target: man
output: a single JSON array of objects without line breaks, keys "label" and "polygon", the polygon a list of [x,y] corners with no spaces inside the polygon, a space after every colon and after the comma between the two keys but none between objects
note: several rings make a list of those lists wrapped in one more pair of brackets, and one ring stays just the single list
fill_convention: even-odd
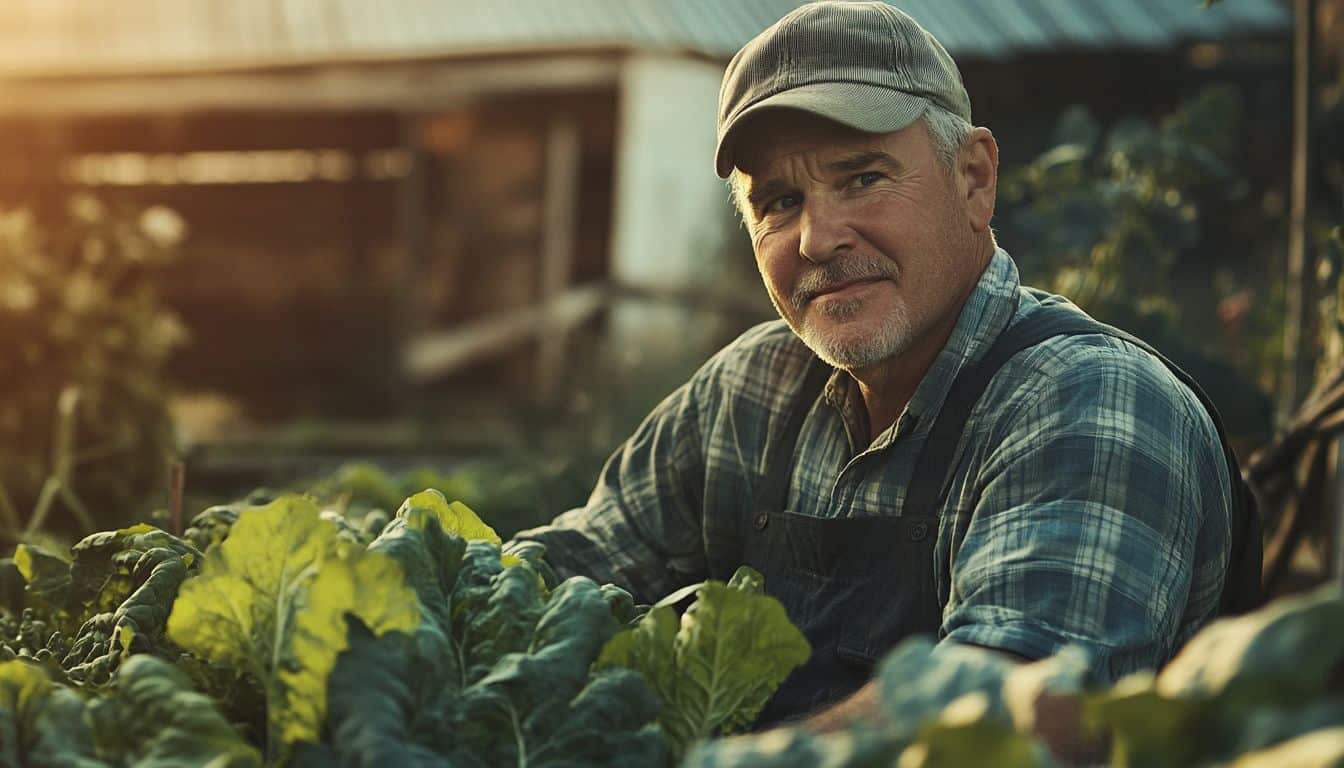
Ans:
[{"label": "man", "polygon": [[[819,3],[803,5],[746,45],[728,66],[720,96],[716,167],[733,186],[765,286],[783,320],[752,328],[723,350],[658,407],[608,462],[587,505],[518,537],[544,542],[555,568],[623,584],[645,602],[706,576],[724,578],[742,563],[756,567],[814,646],[813,658],[787,681],[762,716],[763,723],[811,713],[811,724],[825,729],[872,711],[877,697],[869,680],[873,662],[906,635],[936,633],[942,647],[976,645],[1018,660],[1046,657],[1068,644],[1083,645],[1103,680],[1161,663],[1217,612],[1228,562],[1233,496],[1219,433],[1199,397],[1156,357],[1131,341],[1100,333],[1053,335],[1020,351],[995,352],[1012,329],[1068,305],[1020,287],[1015,266],[993,237],[998,150],[990,130],[970,125],[970,104],[955,65],[942,46],[909,16],[885,3]],[[995,354],[981,393],[956,389]],[[964,411],[949,440],[934,426],[959,407]]]}]

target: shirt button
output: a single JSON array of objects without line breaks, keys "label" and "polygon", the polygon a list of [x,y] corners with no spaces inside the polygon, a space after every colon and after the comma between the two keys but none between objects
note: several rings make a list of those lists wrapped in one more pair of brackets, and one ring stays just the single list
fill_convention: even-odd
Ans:
[{"label": "shirt button", "polygon": [[913,542],[919,542],[927,538],[929,527],[927,523],[919,522],[912,526],[910,533],[910,540]]},{"label": "shirt button", "polygon": [[764,530],[767,526],[769,522],[769,513],[764,511],[758,513],[753,520],[753,526],[758,531]]}]

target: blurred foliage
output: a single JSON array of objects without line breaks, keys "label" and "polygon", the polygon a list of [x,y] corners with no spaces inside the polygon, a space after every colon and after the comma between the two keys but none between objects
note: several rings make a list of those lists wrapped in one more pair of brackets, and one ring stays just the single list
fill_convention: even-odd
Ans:
[{"label": "blurred foliage", "polygon": [[1067,109],[1056,126],[1054,146],[1026,166],[1006,174],[1002,184],[1011,229],[1032,247],[1019,258],[1032,271],[1048,276],[1048,287],[1091,309],[1128,308],[1141,314],[1179,318],[1181,306],[1172,299],[1168,276],[1182,254],[1201,242],[1201,210],[1214,199],[1232,200],[1246,195],[1246,185],[1231,165],[1241,101],[1230,87],[1207,89],[1157,126],[1136,116],[1120,120],[1106,132],[1084,107]]},{"label": "blurred foliage", "polygon": [[[1065,295],[1096,317],[1143,337],[1199,380],[1219,406],[1230,431],[1259,441],[1271,431],[1271,405],[1263,390],[1272,385],[1279,358],[1283,311],[1281,296],[1257,296],[1243,267],[1248,256],[1259,257],[1259,253],[1210,254],[1209,237],[1248,195],[1248,183],[1236,169],[1241,101],[1235,88],[1208,87],[1159,122],[1127,116],[1105,129],[1084,107],[1069,108],[1058,121],[1051,148],[1025,166],[1005,171],[1001,180],[1000,235],[1021,268],[1024,281]],[[1195,296],[1173,278],[1182,270],[1198,273],[1217,295]]]},{"label": "blurred foliage", "polygon": [[112,211],[94,197],[81,195],[71,199],[64,222],[45,231],[28,210],[0,212],[0,503],[5,533],[11,538],[49,512],[46,525],[59,530],[80,526],[113,527],[141,514],[150,495],[165,486],[166,462],[173,449],[173,435],[165,403],[164,365],[171,352],[187,338],[179,319],[164,309],[155,291],[155,273],[174,260],[186,227],[177,213],[162,207]]},{"label": "blurred foliage", "polygon": [[1319,254],[1317,277],[1321,287],[1319,312],[1322,325],[1322,353],[1318,363],[1317,377],[1321,378],[1344,363],[1344,227],[1336,226],[1327,231],[1322,227],[1318,227],[1316,232],[1318,243],[1314,251]]},{"label": "blurred foliage", "polygon": [[522,528],[538,524],[537,513],[552,490],[549,486],[553,479],[544,467],[528,462],[501,459],[466,462],[444,472],[432,466],[419,466],[400,471],[389,471],[372,462],[355,462],[344,465],[328,476],[311,479],[295,486],[314,498],[322,507],[350,520],[363,520],[379,512],[392,516],[406,498],[427,489],[439,490],[448,499],[459,500],[489,516],[493,526],[506,538]]}]

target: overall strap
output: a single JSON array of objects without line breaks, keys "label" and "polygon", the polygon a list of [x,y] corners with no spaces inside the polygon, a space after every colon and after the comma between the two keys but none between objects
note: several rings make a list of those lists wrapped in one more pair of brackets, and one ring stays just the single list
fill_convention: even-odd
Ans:
[{"label": "overall strap", "polygon": [[834,370],[819,359],[813,358],[810,363],[798,396],[783,428],[782,434],[767,456],[766,473],[763,486],[755,495],[755,514],[762,512],[774,513],[785,509],[790,481],[793,473],[793,460],[797,441],[807,415],[822,392],[828,379]]},{"label": "overall strap", "polygon": [[906,498],[905,509],[918,513],[930,512],[950,486],[955,472],[953,459],[971,411],[998,370],[1015,354],[1054,336],[1067,335],[1102,334],[1127,341],[1157,357],[1200,400],[1218,432],[1232,485],[1233,509],[1231,550],[1226,584],[1220,605],[1221,613],[1237,613],[1258,605],[1260,600],[1261,542],[1260,523],[1253,496],[1245,483],[1216,407],[1195,380],[1147,343],[1122,330],[1099,322],[1073,307],[1047,301],[1037,311],[1002,332],[980,362],[958,374],[937,417],[916,466]]}]

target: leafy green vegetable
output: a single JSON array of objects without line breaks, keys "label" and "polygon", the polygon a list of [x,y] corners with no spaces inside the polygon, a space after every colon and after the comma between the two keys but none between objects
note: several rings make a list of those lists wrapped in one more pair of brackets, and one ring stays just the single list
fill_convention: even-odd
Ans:
[{"label": "leafy green vegetable", "polygon": [[445,496],[437,490],[427,489],[406,499],[398,510],[396,517],[407,519],[407,524],[414,528],[420,529],[424,527],[423,518],[433,516],[443,531],[471,541],[487,541],[498,547],[502,543],[498,534],[478,517],[467,505],[459,501],[448,502]]},{"label": "leafy green vegetable", "polygon": [[66,688],[53,684],[43,669],[20,659],[0,663],[0,768],[72,766],[76,768],[93,768],[104,764],[94,759],[93,735],[83,717],[84,702],[78,695]]},{"label": "leafy green vegetable", "polygon": [[526,766],[667,765],[668,753],[655,723],[658,699],[638,675],[625,669],[593,673],[591,667],[604,643],[618,631],[621,623],[614,609],[632,604],[630,596],[581,578],[570,579],[548,594],[527,560],[505,568],[496,545],[480,540],[468,543],[441,528],[439,515],[402,513],[369,548],[401,564],[422,605],[421,622],[411,633],[390,632],[376,638],[358,621],[349,618],[350,647],[342,653],[329,679],[329,716],[321,745],[304,745],[295,753],[295,765]]},{"label": "leafy green vegetable", "polygon": [[1055,762],[1041,743],[1030,736],[1016,732],[1010,725],[994,715],[989,695],[982,691],[966,694],[945,707],[933,721],[922,727],[919,740],[904,751],[900,758],[900,768],[957,768],[970,765],[991,765],[1000,768],[1046,768]]},{"label": "leafy green vegetable", "polygon": [[658,693],[665,707],[658,721],[679,754],[695,740],[748,727],[789,673],[808,659],[811,649],[802,633],[790,623],[780,602],[762,593],[760,574],[742,567],[728,584],[707,581],[697,592],[697,600],[678,621],[674,607],[655,606],[637,625],[612,639],[598,659],[598,668],[625,667],[639,671]]},{"label": "leafy green vegetable", "polygon": [[596,583],[578,576],[561,584],[552,595],[525,652],[504,654],[486,676],[464,689],[453,712],[451,763],[458,765],[587,765],[664,764],[663,742],[652,722],[658,711],[658,699],[635,673],[618,670],[590,675],[590,668],[602,648],[619,627]]},{"label": "leafy green vegetable", "polygon": [[[1281,707],[1289,721],[1300,719],[1293,712],[1322,695],[1327,681],[1344,659],[1344,648],[1338,643],[1321,642],[1321,638],[1344,635],[1344,599],[1338,587],[1326,587],[1309,594],[1280,600],[1249,615],[1217,621],[1198,633],[1158,675],[1140,674],[1119,682],[1113,690],[1096,696],[1091,705],[1095,718],[1114,730],[1112,762],[1117,765],[1185,766],[1199,757],[1230,758],[1243,738],[1247,718],[1268,708]],[[1289,735],[1292,729],[1263,720],[1257,725],[1264,736],[1277,732]]]},{"label": "leafy green vegetable", "polygon": [[192,518],[183,534],[183,538],[202,552],[223,541],[233,524],[237,521],[242,505],[216,505],[206,509]]},{"label": "leafy green vegetable", "polygon": [[1201,747],[1198,741],[1190,736],[1205,729],[1200,709],[1190,702],[1162,696],[1157,688],[1155,675],[1148,672],[1138,672],[1123,678],[1109,691],[1096,697],[1088,706],[1094,720],[1109,727],[1114,736],[1110,763],[1118,768],[1130,766],[1150,766],[1157,768],[1190,765]]},{"label": "leafy green vegetable", "polygon": [[1216,621],[1197,634],[1158,676],[1157,687],[1160,694],[1172,698],[1251,697],[1261,700],[1267,695],[1289,702],[1320,692],[1331,671],[1344,661],[1344,643],[1320,641],[1327,637],[1344,637],[1344,595],[1338,586],[1328,586],[1309,594],[1281,600],[1264,609],[1244,616]]},{"label": "leafy green vegetable", "polygon": [[1269,748],[1244,755],[1230,764],[1232,768],[1279,768],[1286,765],[1295,768],[1339,768],[1344,765],[1344,725],[1320,730],[1298,737]]},{"label": "leafy green vegetable", "polygon": [[87,713],[102,758],[138,768],[173,768],[186,765],[208,765],[212,768],[261,768],[261,757],[257,749],[246,743],[221,715],[210,698],[193,690],[187,675],[169,663],[149,655],[137,655],[120,666],[111,695],[89,703]]},{"label": "leafy green vegetable", "polygon": [[0,618],[0,632],[6,654],[26,656],[45,663],[55,678],[98,686],[106,683],[119,662],[132,652],[157,651],[178,587],[199,561],[200,552],[186,542],[152,526],[141,524],[126,528],[92,534],[71,548],[69,560],[27,545],[19,547],[15,567],[27,580],[22,601],[26,605],[17,624],[12,616]]},{"label": "leafy green vegetable", "polygon": [[283,754],[282,745],[316,738],[325,712],[327,676],[346,643],[344,613],[354,613],[376,632],[414,629],[418,620],[416,603],[396,564],[378,552],[366,552],[339,539],[337,527],[322,518],[314,503],[299,497],[282,497],[269,505],[244,511],[225,540],[206,555],[199,576],[184,583],[168,623],[168,636],[182,647],[209,660],[242,668],[257,680],[267,695],[268,754]]},{"label": "leafy green vegetable", "polygon": [[923,723],[936,716],[954,701],[968,694],[980,692],[993,692],[989,715],[998,720],[1007,720],[1009,715],[1000,695],[1005,680],[1015,665],[1003,657],[978,648],[956,644],[935,645],[928,638],[916,637],[904,641],[880,663],[876,675],[882,711],[888,724],[888,734],[900,741],[912,740]]},{"label": "leafy green vegetable", "polygon": [[[179,555],[172,549],[156,548],[143,553],[132,570],[137,580],[143,579],[143,583],[111,613],[103,613],[86,622],[62,662],[73,679],[100,682],[106,679],[118,663],[134,652],[146,652],[154,649],[155,641],[164,633],[170,613],[180,586],[187,577],[189,564],[194,561],[191,554]],[[148,570],[148,576],[139,575]]]},{"label": "leafy green vegetable", "polygon": [[895,765],[899,752],[894,743],[878,730],[861,726],[848,730],[825,734],[817,734],[802,728],[778,728],[758,735],[736,736],[701,742],[692,747],[680,768],[888,768]]},{"label": "leafy green vegetable", "polygon": [[27,591],[39,604],[61,606],[64,602],[71,583],[69,561],[35,546],[21,543],[16,546],[13,561],[27,584]]}]

